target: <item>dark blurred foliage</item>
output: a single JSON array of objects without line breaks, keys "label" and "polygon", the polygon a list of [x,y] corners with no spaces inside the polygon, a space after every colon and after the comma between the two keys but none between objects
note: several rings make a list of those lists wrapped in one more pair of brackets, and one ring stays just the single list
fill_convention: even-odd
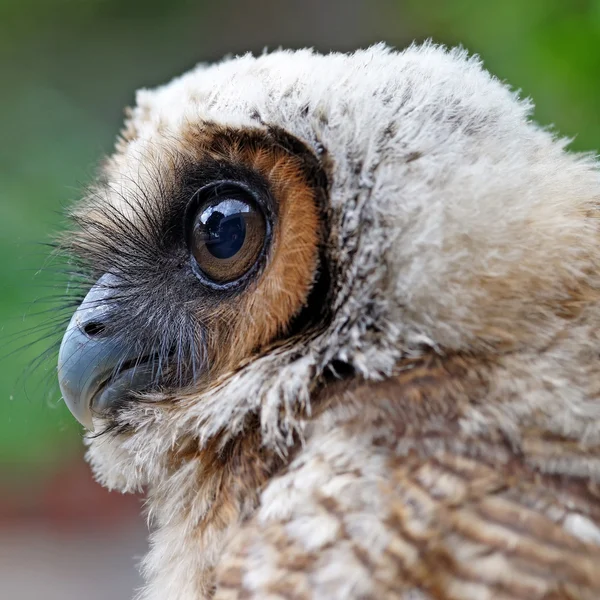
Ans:
[{"label": "dark blurred foliage", "polygon": [[[80,452],[79,429],[62,406],[55,379],[55,355],[35,366],[35,358],[58,341],[70,309],[59,311],[49,297],[66,294],[66,278],[55,271],[61,264],[49,259],[45,245],[65,225],[64,210],[78,197],[102,156],[110,151],[121,121],[123,107],[132,103],[135,88],[162,83],[200,61],[214,60],[225,54],[283,46],[314,46],[321,50],[347,50],[382,40],[399,47],[430,37],[439,42],[459,44],[481,55],[490,70],[537,102],[536,119],[568,136],[575,136],[574,149],[596,150],[600,137],[600,0],[502,0],[352,0],[258,1],[226,0],[218,2],[183,0],[0,0],[0,283],[0,459],[5,471],[25,475],[50,471],[68,455]],[[30,345],[36,338],[47,334],[49,338]]]}]

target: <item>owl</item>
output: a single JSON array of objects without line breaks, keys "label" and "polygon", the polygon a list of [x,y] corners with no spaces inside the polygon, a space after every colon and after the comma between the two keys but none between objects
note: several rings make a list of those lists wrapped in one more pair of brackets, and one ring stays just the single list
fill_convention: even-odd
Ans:
[{"label": "owl", "polygon": [[350,54],[283,50],[259,56],[245,55],[197,68],[155,90],[140,90],[114,151],[83,201],[73,209],[74,225],[62,242],[75,268],[91,285],[65,332],[59,355],[58,376],[64,399],[75,417],[89,429],[87,458],[99,482],[112,490],[144,492],[151,533],[140,600],[329,599],[478,600],[598,600],[600,588],[600,175],[595,157],[566,152],[567,141],[531,122],[532,106],[483,69],[479,58],[430,43],[398,51],[379,45]]}]

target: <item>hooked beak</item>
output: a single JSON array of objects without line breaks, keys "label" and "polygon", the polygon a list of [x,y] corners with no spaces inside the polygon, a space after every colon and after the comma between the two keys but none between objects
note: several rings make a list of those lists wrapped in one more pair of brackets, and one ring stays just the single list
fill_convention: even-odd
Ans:
[{"label": "hooked beak", "polygon": [[106,413],[121,398],[129,391],[142,388],[153,378],[153,368],[149,361],[140,361],[138,354],[134,352],[135,343],[125,343],[123,335],[116,337],[105,334],[105,324],[110,312],[116,309],[115,291],[118,281],[114,275],[104,274],[91,289],[72,317],[63,338],[59,352],[58,365],[58,380],[65,403],[75,418],[88,429],[94,430],[93,415]]}]

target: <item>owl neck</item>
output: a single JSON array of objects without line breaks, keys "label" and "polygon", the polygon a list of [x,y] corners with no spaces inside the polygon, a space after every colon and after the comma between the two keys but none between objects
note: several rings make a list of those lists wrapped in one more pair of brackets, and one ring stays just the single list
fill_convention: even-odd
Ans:
[{"label": "owl neck", "polygon": [[[150,583],[143,600],[162,600],[210,598],[214,583],[214,571],[231,540],[246,522],[269,517],[276,513],[287,517],[308,507],[315,498],[298,487],[295,477],[300,469],[310,474],[311,485],[327,485],[328,473],[344,471],[360,479],[362,473],[368,473],[364,486],[378,474],[385,480],[387,465],[411,455],[440,455],[448,451],[499,468],[514,468],[514,456],[519,456],[523,478],[539,473],[560,476],[592,472],[600,480],[600,472],[592,453],[582,451],[581,441],[600,447],[600,428],[589,420],[590,407],[596,407],[594,392],[600,382],[600,371],[587,344],[582,344],[581,330],[572,329],[542,350],[538,348],[490,356],[455,355],[444,357],[433,355],[401,363],[393,376],[377,381],[355,378],[324,382],[312,396],[310,415],[296,416],[302,436],[284,453],[264,445],[258,416],[252,417],[238,436],[222,441],[217,437],[201,449],[193,438],[181,443],[170,459],[169,476],[149,488],[149,509],[157,528],[151,538],[152,548],[144,564]],[[168,596],[164,590],[175,590],[178,596]],[[584,328],[587,336],[593,336],[593,330]]]},{"label": "owl neck", "polygon": [[[260,493],[267,483],[286,467],[297,452],[298,447],[291,447],[286,457],[262,445],[260,431],[255,420],[251,419],[243,433],[226,441],[216,438],[199,450],[197,439],[190,438],[174,451],[170,459],[169,476],[162,481],[148,487],[148,512],[155,531],[150,536],[150,551],[144,560],[143,571],[149,585],[143,592],[142,600],[173,600],[211,598],[214,577],[213,572],[230,538],[241,523],[252,515],[258,506]],[[172,590],[172,597],[166,590]]]}]

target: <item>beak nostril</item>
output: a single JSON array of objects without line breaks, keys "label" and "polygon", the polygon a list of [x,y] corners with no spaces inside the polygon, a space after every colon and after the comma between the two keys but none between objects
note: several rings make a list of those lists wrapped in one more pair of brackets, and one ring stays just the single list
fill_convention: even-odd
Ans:
[{"label": "beak nostril", "polygon": [[105,328],[105,326],[101,323],[91,321],[93,322],[86,323],[83,328],[84,333],[90,337],[96,337],[102,334]]}]

